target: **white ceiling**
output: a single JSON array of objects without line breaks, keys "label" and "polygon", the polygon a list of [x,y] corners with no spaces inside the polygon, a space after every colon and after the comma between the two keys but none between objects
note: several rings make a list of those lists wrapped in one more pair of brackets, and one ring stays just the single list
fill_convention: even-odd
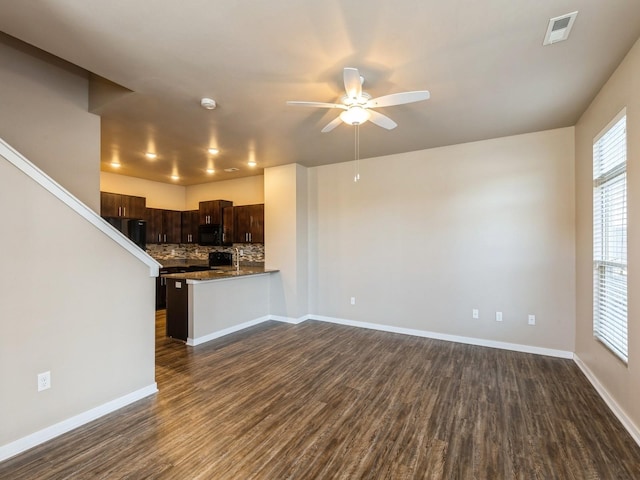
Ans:
[{"label": "white ceiling", "polygon": [[[225,0],[113,0],[101,2],[81,0],[0,0],[0,30],[131,90],[94,109],[102,116],[102,170],[115,171],[109,164],[115,155],[123,166],[116,172],[167,183],[174,169],[180,176],[179,184],[188,185],[262,173],[262,168],[295,162],[308,166],[353,160],[354,128],[343,124],[328,134],[319,130],[339,113],[334,110],[286,107],[285,100],[336,101],[343,94],[342,71],[346,66],[359,68],[365,79],[364,89],[374,97],[409,90],[430,90],[431,100],[383,109],[399,126],[390,132],[368,122],[360,128],[360,156],[364,158],[573,125],[640,34],[640,1],[625,0],[341,0]],[[569,41],[545,47],[541,44],[550,18],[579,10]],[[209,112],[198,105],[202,96],[214,97],[219,107]],[[143,156],[148,149],[155,149],[160,157],[152,162]],[[218,146],[222,153],[212,158],[205,150],[210,146]],[[213,161],[217,172],[212,176],[204,172],[209,161]],[[254,155],[259,167],[251,170],[245,163]],[[237,166],[241,171],[229,174],[221,170]]]}]

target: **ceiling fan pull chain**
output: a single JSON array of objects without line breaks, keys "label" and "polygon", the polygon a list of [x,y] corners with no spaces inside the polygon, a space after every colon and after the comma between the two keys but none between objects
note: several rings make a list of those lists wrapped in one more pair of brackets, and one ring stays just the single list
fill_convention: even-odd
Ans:
[{"label": "ceiling fan pull chain", "polygon": [[358,182],[360,178],[359,167],[360,152],[359,151],[359,124],[355,124],[355,169],[354,182]]}]

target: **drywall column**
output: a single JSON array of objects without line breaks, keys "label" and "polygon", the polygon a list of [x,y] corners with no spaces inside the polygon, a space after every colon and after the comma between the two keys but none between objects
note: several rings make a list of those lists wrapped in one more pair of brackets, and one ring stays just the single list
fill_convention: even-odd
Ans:
[{"label": "drywall column", "polygon": [[308,234],[307,229],[308,221],[307,196],[308,184],[306,167],[296,164],[282,166],[265,169],[264,175],[265,221],[265,267],[279,269],[280,273],[271,275],[271,300],[270,313],[285,320],[298,321],[308,313]]}]

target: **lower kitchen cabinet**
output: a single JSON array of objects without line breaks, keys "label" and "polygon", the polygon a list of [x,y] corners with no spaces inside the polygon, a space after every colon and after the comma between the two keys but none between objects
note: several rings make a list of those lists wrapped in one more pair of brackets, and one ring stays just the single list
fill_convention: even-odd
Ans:
[{"label": "lower kitchen cabinet", "polygon": [[166,279],[162,275],[170,273],[168,269],[160,269],[159,275],[156,279],[156,285],[155,306],[156,310],[160,310],[166,308]]}]

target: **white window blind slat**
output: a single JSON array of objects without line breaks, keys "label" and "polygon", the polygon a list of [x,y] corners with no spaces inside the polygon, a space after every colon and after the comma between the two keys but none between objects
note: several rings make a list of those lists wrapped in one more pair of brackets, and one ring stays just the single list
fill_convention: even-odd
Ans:
[{"label": "white window blind slat", "polygon": [[594,175],[593,229],[594,295],[594,336],[626,363],[628,359],[627,298],[627,190],[626,167],[626,114],[624,110],[613,123],[594,143],[593,149]]}]

